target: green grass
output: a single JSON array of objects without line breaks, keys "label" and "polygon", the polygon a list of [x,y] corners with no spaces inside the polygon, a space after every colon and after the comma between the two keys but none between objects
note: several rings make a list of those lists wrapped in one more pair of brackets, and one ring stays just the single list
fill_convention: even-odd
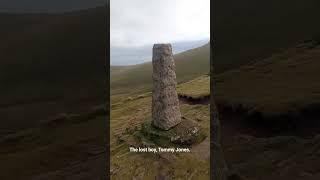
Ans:
[{"label": "green grass", "polygon": [[[203,151],[209,152],[209,143],[200,148],[195,148],[194,152],[183,154],[174,154],[174,157],[168,156],[170,163],[162,157],[157,154],[141,153],[129,153],[129,147],[133,145],[141,145],[142,141],[146,143],[152,143],[145,138],[141,139],[141,132],[140,132],[142,124],[150,123],[151,115],[151,95],[150,91],[144,91],[140,93],[132,92],[127,90],[125,94],[111,95],[111,111],[110,132],[111,136],[110,140],[111,146],[111,169],[117,172],[112,175],[112,179],[127,179],[137,176],[142,173],[146,179],[150,178],[152,179],[159,171],[156,164],[158,163],[166,167],[162,170],[173,178],[186,178],[186,171],[193,173],[194,178],[196,179],[209,177],[209,159],[202,159],[197,156],[204,153],[198,152],[204,148],[208,149]],[[209,109],[209,105],[196,105],[180,104],[182,115],[199,123],[206,135],[209,135],[210,122]],[[178,86],[184,89],[190,89],[193,83],[185,82]],[[202,76],[196,79],[199,80],[207,76]],[[177,159],[171,162],[172,158]],[[144,165],[148,163],[148,167]],[[157,142],[161,144],[163,142]]]},{"label": "green grass", "polygon": [[[201,150],[209,153],[209,141],[204,141],[205,144],[195,149],[195,152],[184,154],[175,154],[176,161],[168,164],[165,159],[157,154],[141,154],[128,153],[130,146],[144,143],[155,144],[148,139],[142,134],[141,129],[143,124],[150,124],[151,115],[152,65],[151,62],[132,66],[113,66],[110,68],[111,72],[111,113],[110,120],[111,165],[111,169],[117,172],[112,175],[112,179],[128,179],[139,175],[139,171],[144,172],[144,178],[148,178],[153,179],[159,172],[155,164],[155,162],[167,167],[162,170],[173,178],[186,178],[186,170],[196,178],[209,178],[209,159],[203,159],[199,158],[200,154],[207,154],[199,152]],[[174,56],[175,60],[178,85],[178,92],[187,93],[191,92],[195,95],[208,94],[209,88],[209,77],[204,74],[209,74],[209,43],[207,45],[178,54]],[[181,104],[180,106],[182,115],[199,123],[203,131],[204,135],[209,136],[210,121],[209,110],[209,105],[195,105]],[[163,142],[159,139],[158,143],[169,143]],[[144,166],[144,164],[149,164],[149,166]]]},{"label": "green grass", "polygon": [[210,95],[210,76],[206,75],[204,75],[197,78],[182,84],[179,84],[177,87],[177,92],[180,94],[185,95],[196,98],[199,97],[206,96]]}]

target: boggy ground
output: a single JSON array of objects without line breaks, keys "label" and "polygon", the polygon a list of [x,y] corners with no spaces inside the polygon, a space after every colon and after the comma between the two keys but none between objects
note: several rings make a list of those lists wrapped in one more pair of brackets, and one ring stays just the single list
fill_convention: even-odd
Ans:
[{"label": "boggy ground", "polygon": [[[151,92],[147,92],[143,94],[124,94],[111,96],[111,119],[110,128],[111,162],[111,179],[153,179],[156,177],[162,177],[172,179],[209,179],[210,175],[210,141],[209,137],[210,119],[209,112],[210,104],[190,104],[181,102],[180,105],[182,115],[187,118],[196,121],[202,128],[208,137],[206,138],[200,143],[192,145],[190,153],[159,153],[155,154],[151,153],[137,153],[129,152],[129,147],[132,146],[148,145],[149,142],[143,140],[139,142],[135,139],[135,134],[139,133],[142,124],[151,119]],[[180,93],[180,88],[188,84],[181,84],[178,88]]]}]

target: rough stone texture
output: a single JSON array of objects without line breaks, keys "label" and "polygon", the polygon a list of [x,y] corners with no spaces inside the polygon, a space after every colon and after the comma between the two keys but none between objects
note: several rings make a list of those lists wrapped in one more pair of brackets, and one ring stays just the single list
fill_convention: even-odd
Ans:
[{"label": "rough stone texture", "polygon": [[152,107],[152,124],[156,127],[165,130],[167,130],[175,126],[181,122],[181,114],[180,112],[178,95],[176,91],[176,81],[175,66],[172,52],[172,48],[170,44],[155,44],[153,47],[153,56],[152,60],[153,66],[153,84]]},{"label": "rough stone texture", "polygon": [[156,127],[153,126],[150,122],[151,121],[144,122],[141,127],[141,133],[139,136],[140,139],[139,144],[140,148],[141,146],[145,147],[147,146],[151,147],[157,145],[163,147],[168,147],[174,145],[172,144],[183,145],[190,145],[197,144],[201,142],[207,138],[208,134],[208,133],[203,130],[204,129],[200,127],[198,123],[193,120],[188,118],[182,117],[182,121],[178,124],[170,129],[165,131]]}]

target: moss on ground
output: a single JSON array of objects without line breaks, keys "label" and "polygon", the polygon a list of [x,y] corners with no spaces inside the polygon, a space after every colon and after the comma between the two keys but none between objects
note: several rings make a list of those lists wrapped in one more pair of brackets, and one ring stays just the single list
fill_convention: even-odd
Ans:
[{"label": "moss on ground", "polygon": [[142,124],[141,132],[143,136],[147,139],[148,139],[157,145],[164,147],[177,146],[190,146],[193,144],[199,143],[203,141],[210,134],[206,134],[204,130],[201,129],[197,123],[189,119],[187,119],[183,118],[182,122],[176,126],[166,131],[156,128],[151,124],[151,120],[146,122]]}]

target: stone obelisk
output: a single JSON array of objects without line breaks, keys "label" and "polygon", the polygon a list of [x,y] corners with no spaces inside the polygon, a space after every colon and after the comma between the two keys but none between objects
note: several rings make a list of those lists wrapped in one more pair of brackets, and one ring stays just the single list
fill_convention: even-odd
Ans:
[{"label": "stone obelisk", "polygon": [[152,124],[156,127],[164,130],[168,130],[181,122],[181,114],[180,112],[178,95],[176,89],[176,82],[175,65],[173,57],[171,44],[155,44],[153,47],[153,55],[152,59],[153,69],[153,83],[152,106]]}]

